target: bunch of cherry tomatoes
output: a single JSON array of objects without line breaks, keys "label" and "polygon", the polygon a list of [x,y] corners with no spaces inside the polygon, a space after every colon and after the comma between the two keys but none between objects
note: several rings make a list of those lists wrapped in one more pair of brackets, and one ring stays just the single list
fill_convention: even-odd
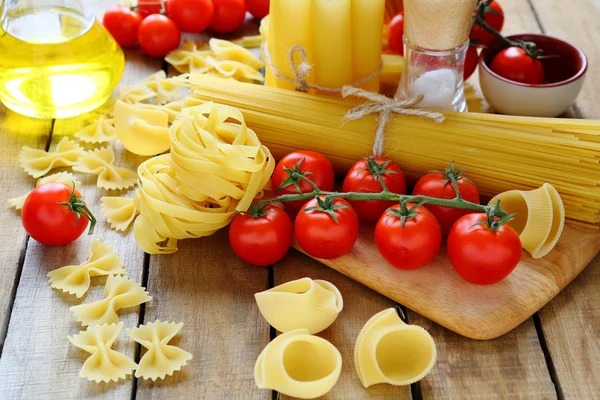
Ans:
[{"label": "bunch of cherry tomatoes", "polygon": [[[470,45],[466,55],[464,70],[464,80],[468,79],[476,70],[479,60],[478,49],[486,46],[497,37],[490,30],[501,33],[504,23],[504,11],[498,2],[494,0],[479,0],[473,16],[473,22],[470,35]],[[544,70],[539,58],[539,52],[530,50],[525,46],[509,45],[492,60],[490,67],[497,74],[512,81],[531,84],[540,84],[544,82]],[[398,14],[391,20],[388,31],[388,41],[390,49],[394,52],[403,55],[404,14]]]},{"label": "bunch of cherry tomatoes", "polygon": [[[234,252],[246,262],[259,266],[273,265],[282,259],[292,246],[293,236],[306,253],[316,258],[333,259],[344,256],[352,249],[359,235],[359,221],[371,223],[375,222],[375,239],[378,250],[387,261],[396,268],[407,270],[420,268],[431,262],[439,252],[443,237],[447,236],[447,253],[451,263],[460,276],[474,284],[493,284],[507,277],[519,262],[522,250],[518,233],[505,222],[481,213],[450,207],[379,200],[356,200],[356,196],[349,196],[348,200],[335,195],[323,195],[301,201],[294,199],[317,191],[333,193],[334,187],[334,172],[331,162],[322,154],[311,151],[296,151],[279,160],[272,176],[273,187],[277,188],[275,200],[287,200],[283,203],[263,201],[254,204],[248,212],[236,215],[229,229],[229,239]],[[356,162],[347,173],[343,183],[343,193],[385,193],[406,194],[406,180],[399,166],[391,160],[380,157],[370,157]],[[480,198],[476,186],[451,165],[446,171],[426,173],[414,186],[412,195],[443,199],[455,199],[458,192],[463,200],[479,204]],[[294,225],[290,216],[296,216]]]},{"label": "bunch of cherry tomatoes", "polygon": [[180,45],[181,32],[198,33],[209,29],[218,33],[226,33],[231,32],[241,27],[245,20],[247,11],[257,18],[262,18],[268,14],[270,0],[138,0],[137,6],[132,8],[121,4],[111,6],[106,11],[103,18],[103,24],[120,46],[125,47],[132,46],[139,43],[142,50],[147,54],[154,57],[163,57]]}]

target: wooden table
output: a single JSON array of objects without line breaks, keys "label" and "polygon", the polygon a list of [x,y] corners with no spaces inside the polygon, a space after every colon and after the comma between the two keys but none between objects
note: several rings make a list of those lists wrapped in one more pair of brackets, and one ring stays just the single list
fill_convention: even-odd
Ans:
[{"label": "wooden table", "polygon": [[[18,153],[23,145],[44,149],[53,148],[63,136],[71,134],[83,125],[82,119],[49,121],[29,119],[3,109],[0,113],[0,225],[0,399],[88,398],[141,398],[271,399],[274,393],[256,388],[253,378],[253,365],[259,353],[275,334],[260,315],[253,299],[254,293],[287,281],[307,276],[331,281],[342,291],[346,305],[343,312],[333,326],[322,334],[341,350],[344,361],[343,373],[338,383],[325,399],[391,398],[395,399],[574,398],[589,399],[600,397],[600,258],[596,258],[579,277],[542,310],[513,331],[494,341],[478,342],[461,337],[408,310],[404,312],[409,323],[421,325],[431,332],[438,346],[438,362],[432,373],[420,382],[408,387],[375,386],[367,390],[362,388],[354,371],[352,354],[355,340],[362,325],[374,314],[396,304],[371,290],[293,251],[279,264],[267,269],[253,268],[240,261],[229,248],[225,231],[205,239],[180,242],[180,252],[167,256],[146,256],[136,245],[132,234],[122,235],[112,231],[101,221],[94,236],[114,247],[122,258],[131,278],[145,285],[153,297],[152,302],[120,315],[128,328],[158,319],[185,323],[178,343],[195,357],[183,371],[164,381],[155,382],[131,379],[115,384],[94,384],[77,376],[86,355],[67,342],[66,337],[81,330],[67,308],[77,302],[49,288],[46,275],[49,270],[85,260],[92,237],[85,237],[64,248],[47,248],[28,238],[22,228],[18,215],[8,208],[6,200],[31,190],[34,182],[19,168]],[[542,32],[562,37],[579,44],[589,56],[590,64],[586,84],[578,101],[568,114],[581,118],[600,118],[600,77],[597,72],[600,61],[600,3],[594,0],[580,0],[568,3],[558,0],[501,0],[506,16],[505,33]],[[151,60],[134,51],[127,54],[129,61],[122,81],[131,83],[163,67],[161,60]],[[94,187],[95,177],[85,177],[83,192],[91,208],[100,214],[100,197],[107,193]],[[140,350],[122,335],[117,349],[138,361]],[[118,148],[119,163],[133,168],[142,160]],[[96,284],[86,301],[101,298],[102,284]],[[92,2],[100,11],[107,1]]]}]

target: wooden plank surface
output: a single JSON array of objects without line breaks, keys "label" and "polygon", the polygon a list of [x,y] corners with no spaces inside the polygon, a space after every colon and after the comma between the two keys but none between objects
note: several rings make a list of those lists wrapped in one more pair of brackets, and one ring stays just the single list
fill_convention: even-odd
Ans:
[{"label": "wooden plank surface", "polygon": [[[0,398],[25,399],[62,398],[66,399],[87,398],[129,398],[132,390],[132,379],[115,383],[101,385],[79,378],[79,371],[88,354],[76,348],[67,341],[67,336],[77,334],[82,328],[69,311],[69,306],[95,301],[104,297],[103,290],[104,278],[94,278],[90,292],[81,300],[50,288],[46,275],[48,271],[66,265],[77,265],[87,258],[89,246],[93,239],[98,239],[115,248],[127,270],[129,278],[141,283],[143,266],[143,253],[136,245],[132,235],[124,236],[109,229],[101,213],[100,198],[106,195],[117,195],[124,192],[108,192],[96,187],[97,176],[78,174],[83,185],[80,191],[86,199],[89,208],[94,212],[100,221],[92,238],[85,236],[70,245],[63,247],[45,247],[33,240],[29,241],[4,347],[0,365]],[[152,62],[136,53],[129,53],[126,71],[122,79],[123,83],[132,83],[160,68],[161,62]],[[62,137],[71,135],[83,126],[83,117],[65,120],[57,120],[54,126],[51,148],[55,147]],[[135,169],[141,159],[126,152],[117,141],[113,145],[119,165]],[[137,308],[119,312],[126,327],[137,327],[139,317]],[[133,358],[135,346],[122,332],[115,348]]]},{"label": "wooden plank surface", "polygon": [[138,380],[136,399],[194,398],[215,399],[271,399],[271,391],[257,389],[253,376],[254,364],[260,353],[269,341],[269,326],[261,316],[255,303],[253,294],[268,289],[268,269],[253,267],[241,261],[229,247],[226,229],[212,236],[195,240],[179,241],[179,252],[172,255],[151,257],[148,279],[148,288],[151,294],[156,294],[156,299],[145,308],[144,323],[157,320],[183,322],[184,326],[180,334],[180,345],[194,357],[181,372],[163,381]]},{"label": "wooden plank surface", "polygon": [[[343,361],[340,379],[332,391],[319,399],[328,400],[341,399],[348,400],[374,398],[411,399],[411,393],[410,386],[398,387],[387,385],[376,385],[366,389],[361,384],[355,371],[354,360],[354,347],[359,333],[363,326],[372,316],[385,309],[396,306],[394,302],[341,274],[295,251],[293,251],[274,268],[274,286],[290,281],[307,277],[329,281],[339,289],[343,297],[344,303],[344,308],[334,323],[327,329],[317,335],[330,341],[341,352]],[[289,399],[290,397],[281,395],[281,399]]]}]

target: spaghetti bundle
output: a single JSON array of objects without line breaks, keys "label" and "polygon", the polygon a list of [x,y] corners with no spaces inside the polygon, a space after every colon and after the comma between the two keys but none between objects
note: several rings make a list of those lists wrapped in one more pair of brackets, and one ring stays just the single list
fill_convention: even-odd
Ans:
[{"label": "spaghetti bundle", "polygon": [[[507,190],[532,190],[548,182],[558,190],[565,204],[567,218],[583,223],[600,224],[600,121],[588,120],[520,117],[485,114],[445,112],[445,121],[440,124],[418,117],[395,115],[387,127],[384,154],[399,163],[408,177],[414,180],[431,170],[442,169],[452,161],[468,170],[468,174],[484,196],[492,197]],[[249,127],[257,133],[261,141],[277,158],[295,149],[311,149],[326,154],[340,173],[344,172],[358,159],[370,154],[377,125],[377,114],[369,115],[357,121],[344,121],[345,114],[360,101],[350,99],[339,99],[193,75],[188,79],[193,90],[186,102],[190,105],[213,101],[235,107],[242,112]]]}]

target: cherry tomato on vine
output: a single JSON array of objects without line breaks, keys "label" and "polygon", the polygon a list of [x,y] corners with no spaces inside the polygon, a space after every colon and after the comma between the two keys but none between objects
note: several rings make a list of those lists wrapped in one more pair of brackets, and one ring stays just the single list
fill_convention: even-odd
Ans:
[{"label": "cherry tomato on vine", "polygon": [[241,27],[245,20],[246,12],[246,8],[244,0],[212,0],[214,5],[214,12],[210,28],[214,31],[221,33],[226,33],[231,32]]},{"label": "cherry tomato on vine", "polygon": [[490,66],[492,71],[505,78],[517,82],[529,84],[544,84],[544,70],[541,62],[527,54],[525,50],[519,47],[510,47],[503,50],[494,57]]},{"label": "cherry tomato on vine", "polygon": [[249,213],[238,214],[231,223],[229,231],[229,241],[235,253],[243,260],[251,264],[262,267],[272,265],[280,261],[287,253],[292,246],[293,230],[291,220],[287,213],[281,208],[270,204],[262,210],[257,208],[251,209]]},{"label": "cherry tomato on vine", "polygon": [[407,204],[408,215],[403,222],[401,214],[401,206],[397,204],[380,217],[375,230],[375,238],[378,250],[389,263],[398,269],[407,270],[417,269],[427,264],[433,260],[440,249],[442,237],[441,228],[432,213],[422,206],[415,208],[415,204]]},{"label": "cherry tomato on vine", "polygon": [[403,14],[397,14],[391,21],[389,25],[388,32],[388,44],[391,50],[396,53],[402,56],[404,51],[403,44],[404,22],[404,18]]},{"label": "cherry tomato on vine", "polygon": [[[381,182],[382,179],[388,190],[393,193],[400,194],[406,194],[406,183],[404,175],[399,166],[394,162],[388,159],[381,157],[371,157],[358,161],[351,167],[343,183],[343,192],[349,192],[372,193],[380,193],[383,189]],[[390,207],[398,203],[394,201],[372,200],[366,200],[362,201],[350,201],[360,220],[367,222],[376,222],[383,213]]]},{"label": "cherry tomato on vine", "polygon": [[144,19],[139,26],[138,37],[140,46],[145,53],[154,57],[163,57],[179,46],[181,35],[180,31],[176,24],[169,18],[163,15],[157,14],[153,14]]},{"label": "cherry tomato on vine", "polygon": [[[465,200],[478,204],[480,200],[478,191],[475,185],[469,180],[461,175],[464,169],[454,171],[454,167],[452,163],[449,168],[444,172],[431,172],[422,177],[416,184],[413,191],[413,195],[420,195],[444,199],[452,199],[456,197],[456,194],[450,178],[452,176],[456,179],[460,195]],[[449,233],[452,225],[462,216],[473,211],[440,206],[430,205],[424,205],[434,215],[441,227],[444,237]]]},{"label": "cherry tomato on vine", "polygon": [[467,51],[464,68],[464,80],[468,79],[475,71],[477,67],[479,59],[478,51],[476,47],[470,46]]},{"label": "cherry tomato on vine", "polygon": [[[304,176],[311,180],[321,191],[332,191],[334,187],[334,170],[330,161],[323,155],[313,151],[304,150],[291,153],[282,158],[276,166],[272,176],[272,183],[276,191],[277,196],[288,194],[309,193],[313,191],[313,187],[305,180],[300,177]],[[285,202],[286,209],[295,212],[299,211],[306,202],[306,201]]]},{"label": "cherry tomato on vine", "polygon": [[[504,13],[499,3],[496,1],[483,0],[490,4],[485,7],[484,16],[481,11],[477,11],[479,17],[483,18],[486,23],[500,33],[504,23]],[[477,42],[477,44],[486,45],[494,39],[495,39],[494,35],[481,26],[475,23],[471,29],[470,38]]]},{"label": "cherry tomato on vine", "polygon": [[246,0],[246,6],[248,10],[254,17],[259,18],[263,18],[269,14],[270,0]]},{"label": "cherry tomato on vine", "polygon": [[204,31],[210,25],[214,11],[213,0],[169,0],[166,4],[168,16],[172,19],[180,30],[184,32],[197,33]]},{"label": "cherry tomato on vine", "polygon": [[93,232],[95,219],[85,204],[80,193],[72,187],[61,183],[46,183],[34,189],[27,197],[22,208],[21,217],[24,228],[33,239],[44,245],[57,246],[69,244],[79,238],[87,228],[89,223],[88,218],[92,221],[89,234]]},{"label": "cherry tomato on vine", "polygon": [[[159,4],[161,0],[138,0],[136,8],[137,8],[139,14],[144,18],[150,15],[155,14],[159,14],[163,7]],[[167,1],[163,0],[167,6],[169,2],[171,0]]]},{"label": "cherry tomato on vine", "polygon": [[126,6],[121,4],[117,4],[109,7],[105,12],[103,19],[103,25],[113,37],[118,44],[123,47],[132,46],[138,42],[138,30],[143,18],[137,13],[133,11]]},{"label": "cherry tomato on vine", "polygon": [[514,270],[521,258],[522,248],[519,236],[513,228],[505,224],[492,229],[488,225],[488,216],[483,213],[473,213],[460,218],[453,227],[448,238],[448,256],[453,267],[460,276],[471,283],[482,285],[494,284],[504,279]]},{"label": "cherry tomato on vine", "polygon": [[326,198],[322,196],[311,200],[300,210],[295,221],[295,234],[297,242],[304,251],[311,256],[324,259],[335,259],[347,254],[353,247],[358,237],[359,223],[357,215],[348,202],[339,198]]}]

